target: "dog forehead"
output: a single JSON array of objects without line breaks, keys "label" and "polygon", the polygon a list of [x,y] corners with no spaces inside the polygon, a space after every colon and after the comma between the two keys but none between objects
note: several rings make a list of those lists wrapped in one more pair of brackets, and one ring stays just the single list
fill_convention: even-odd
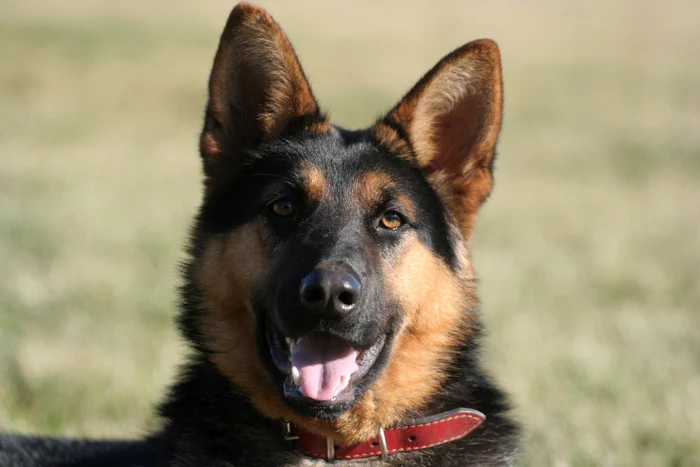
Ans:
[{"label": "dog forehead", "polygon": [[384,157],[373,144],[365,140],[353,141],[348,141],[334,134],[329,134],[301,140],[286,141],[271,148],[277,155],[281,155],[291,163],[287,167],[294,177],[300,178],[304,183],[323,181],[331,191],[347,186],[367,171],[374,167],[385,164]]}]

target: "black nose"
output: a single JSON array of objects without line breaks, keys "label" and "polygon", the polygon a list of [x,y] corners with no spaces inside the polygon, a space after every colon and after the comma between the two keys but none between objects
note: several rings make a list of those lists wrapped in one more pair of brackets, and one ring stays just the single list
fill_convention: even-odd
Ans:
[{"label": "black nose", "polygon": [[336,317],[343,317],[350,313],[359,301],[361,290],[361,284],[356,275],[343,269],[315,269],[303,279],[300,288],[301,303],[307,308],[318,313],[329,314]]}]

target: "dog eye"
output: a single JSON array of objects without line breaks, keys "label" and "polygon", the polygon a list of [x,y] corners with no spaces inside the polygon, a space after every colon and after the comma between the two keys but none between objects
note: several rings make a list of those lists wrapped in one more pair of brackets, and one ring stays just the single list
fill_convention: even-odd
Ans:
[{"label": "dog eye", "polygon": [[278,200],[271,205],[272,212],[279,216],[284,217],[288,217],[294,214],[295,209],[294,205],[290,199],[286,198],[281,198],[283,199]]},{"label": "dog eye", "polygon": [[391,230],[395,230],[403,224],[403,220],[401,216],[397,212],[393,211],[388,211],[384,213],[380,220],[381,227]]}]

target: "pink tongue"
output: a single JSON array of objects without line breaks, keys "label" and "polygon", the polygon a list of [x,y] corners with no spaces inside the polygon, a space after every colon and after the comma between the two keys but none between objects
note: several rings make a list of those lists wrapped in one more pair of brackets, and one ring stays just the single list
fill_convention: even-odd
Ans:
[{"label": "pink tongue", "polygon": [[291,363],[300,371],[300,381],[302,392],[306,397],[321,401],[331,400],[340,386],[344,375],[348,380],[352,374],[358,370],[358,366],[356,362],[358,352],[349,345],[334,337],[325,335],[313,335],[300,338],[291,353]]}]

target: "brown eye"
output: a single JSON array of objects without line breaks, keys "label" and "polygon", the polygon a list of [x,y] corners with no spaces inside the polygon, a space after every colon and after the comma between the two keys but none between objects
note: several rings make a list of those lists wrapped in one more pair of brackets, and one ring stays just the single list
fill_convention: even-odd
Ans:
[{"label": "brown eye", "polygon": [[294,213],[294,206],[291,200],[285,198],[279,200],[272,204],[271,209],[276,215],[284,217],[288,217]]},{"label": "brown eye", "polygon": [[389,211],[384,213],[380,221],[381,226],[387,229],[393,230],[398,228],[403,224],[403,220],[399,214],[393,211]]}]

